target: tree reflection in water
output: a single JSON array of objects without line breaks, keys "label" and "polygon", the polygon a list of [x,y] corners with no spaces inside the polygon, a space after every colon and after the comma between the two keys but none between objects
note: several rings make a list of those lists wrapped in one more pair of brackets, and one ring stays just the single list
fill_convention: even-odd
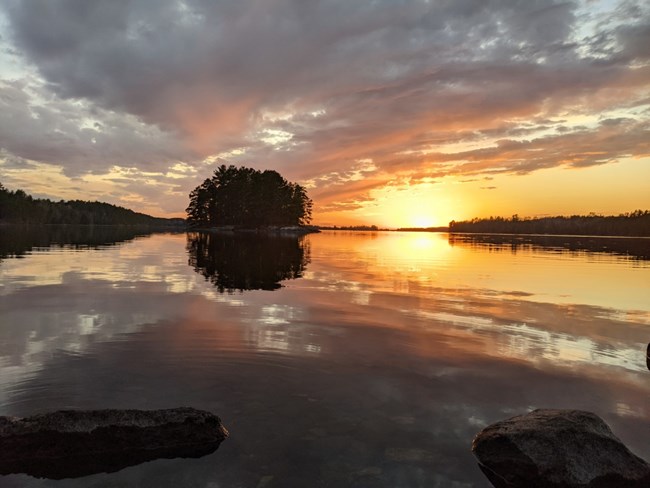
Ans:
[{"label": "tree reflection in water", "polygon": [[561,253],[582,252],[612,254],[629,257],[633,260],[644,261],[650,260],[650,240],[645,237],[636,238],[632,237],[568,236],[542,235],[477,234],[449,234],[449,244],[452,246],[456,245],[487,249],[497,252],[502,251],[512,252],[537,250],[550,251]]},{"label": "tree reflection in water", "polygon": [[158,232],[179,232],[174,229],[143,226],[133,226],[51,225],[0,225],[0,260],[9,257],[22,257],[37,248],[47,248],[54,247],[76,249],[93,249],[116,245]]},{"label": "tree reflection in water", "polygon": [[222,293],[249,290],[275,290],[283,286],[279,283],[284,280],[301,278],[309,261],[309,246],[304,237],[286,236],[274,236],[255,233],[215,233],[197,232],[188,234],[187,248],[189,256],[189,265],[211,282]]}]

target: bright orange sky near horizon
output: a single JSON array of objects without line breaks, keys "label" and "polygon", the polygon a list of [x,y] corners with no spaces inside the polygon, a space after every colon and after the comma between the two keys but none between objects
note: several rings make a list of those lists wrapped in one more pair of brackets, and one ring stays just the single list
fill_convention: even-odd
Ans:
[{"label": "bright orange sky near horizon", "polygon": [[488,0],[440,3],[422,0],[363,2],[248,0],[207,4],[198,0],[171,1],[152,12],[145,1],[88,3],[83,10],[64,0],[8,1],[0,4],[0,35],[7,48],[0,51],[0,182],[9,189],[22,189],[36,197],[105,201],[157,216],[183,217],[189,193],[221,163],[277,170],[287,179],[304,185],[313,201],[315,225],[376,225],[388,228],[442,226],[450,221],[497,215],[539,216],[598,213],[615,214],[650,208],[650,6],[647,2],[606,0],[506,2]]},{"label": "bright orange sky near horizon", "polygon": [[467,220],[475,217],[506,216],[517,214],[523,217],[536,217],[560,215],[586,215],[592,212],[604,215],[615,215],[635,210],[650,208],[650,159],[629,159],[613,165],[577,170],[563,168],[544,170],[525,176],[509,175],[494,177],[487,186],[483,181],[463,183],[452,177],[443,179],[435,184],[404,185],[400,187],[376,190],[371,193],[372,199],[350,216],[334,212],[317,216],[326,221],[337,222],[341,225],[351,225],[367,223],[389,228],[446,226],[451,220]]}]

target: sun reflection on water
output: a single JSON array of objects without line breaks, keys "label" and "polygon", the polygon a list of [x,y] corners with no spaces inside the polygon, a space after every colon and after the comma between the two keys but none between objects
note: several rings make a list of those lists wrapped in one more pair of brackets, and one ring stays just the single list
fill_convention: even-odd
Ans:
[{"label": "sun reflection on water", "polygon": [[[649,319],[650,267],[615,255],[570,255],[529,247],[510,251],[452,242],[446,234],[327,232],[308,236],[297,250],[310,249],[310,261],[300,260],[300,274],[280,282],[280,289],[220,290],[207,278],[213,276],[209,259],[195,272],[185,236],[158,235],[103,249],[37,251],[22,259],[6,259],[0,265],[0,385],[0,405],[7,414],[47,406],[64,407],[106,403],[157,405],[180,398],[230,414],[236,423],[239,445],[219,453],[232,467],[242,462],[241,445],[272,467],[304,452],[339,453],[349,445],[360,446],[345,462],[355,461],[354,472],[378,465],[407,470],[424,463],[437,473],[450,463],[431,454],[449,451],[465,465],[451,476],[463,476],[472,459],[467,446],[477,429],[495,420],[533,407],[571,405],[605,412],[640,446],[646,445],[639,431],[650,422],[645,402],[650,392],[645,361]],[[272,418],[282,431],[260,441],[259,427]],[[260,444],[286,438],[294,447],[283,450]]]}]

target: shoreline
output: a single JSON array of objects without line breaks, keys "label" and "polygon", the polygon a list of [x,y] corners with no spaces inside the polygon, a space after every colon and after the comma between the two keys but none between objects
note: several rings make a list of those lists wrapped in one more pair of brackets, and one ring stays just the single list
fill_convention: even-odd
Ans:
[{"label": "shoreline", "polygon": [[205,227],[187,228],[187,232],[204,232],[230,234],[242,233],[253,234],[280,235],[300,236],[315,233],[319,233],[322,231],[314,226],[274,226],[251,228],[239,228],[235,226],[220,226],[216,227]]}]

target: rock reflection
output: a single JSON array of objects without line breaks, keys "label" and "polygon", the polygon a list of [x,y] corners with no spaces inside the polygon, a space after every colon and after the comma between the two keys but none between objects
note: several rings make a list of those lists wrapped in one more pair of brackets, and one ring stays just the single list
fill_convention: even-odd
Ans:
[{"label": "rock reflection", "polygon": [[13,462],[0,462],[0,474],[5,475],[15,473],[23,473],[36,478],[45,478],[55,480],[71,478],[79,478],[99,473],[112,473],[133,466],[158,459],[191,458],[198,458],[209,455],[216,451],[221,442],[214,442],[202,444],[153,449],[134,449],[104,453],[99,456],[95,453],[72,455],[65,458],[30,460],[23,463]]},{"label": "rock reflection", "polygon": [[284,280],[300,278],[309,262],[309,247],[303,238],[288,236],[274,236],[255,234],[201,233],[188,233],[187,249],[189,254],[189,265],[211,282],[221,293],[250,290],[274,290],[281,287],[280,282]]},{"label": "rock reflection", "polygon": [[649,371],[650,369],[650,342],[647,347],[646,356],[646,365]]}]

